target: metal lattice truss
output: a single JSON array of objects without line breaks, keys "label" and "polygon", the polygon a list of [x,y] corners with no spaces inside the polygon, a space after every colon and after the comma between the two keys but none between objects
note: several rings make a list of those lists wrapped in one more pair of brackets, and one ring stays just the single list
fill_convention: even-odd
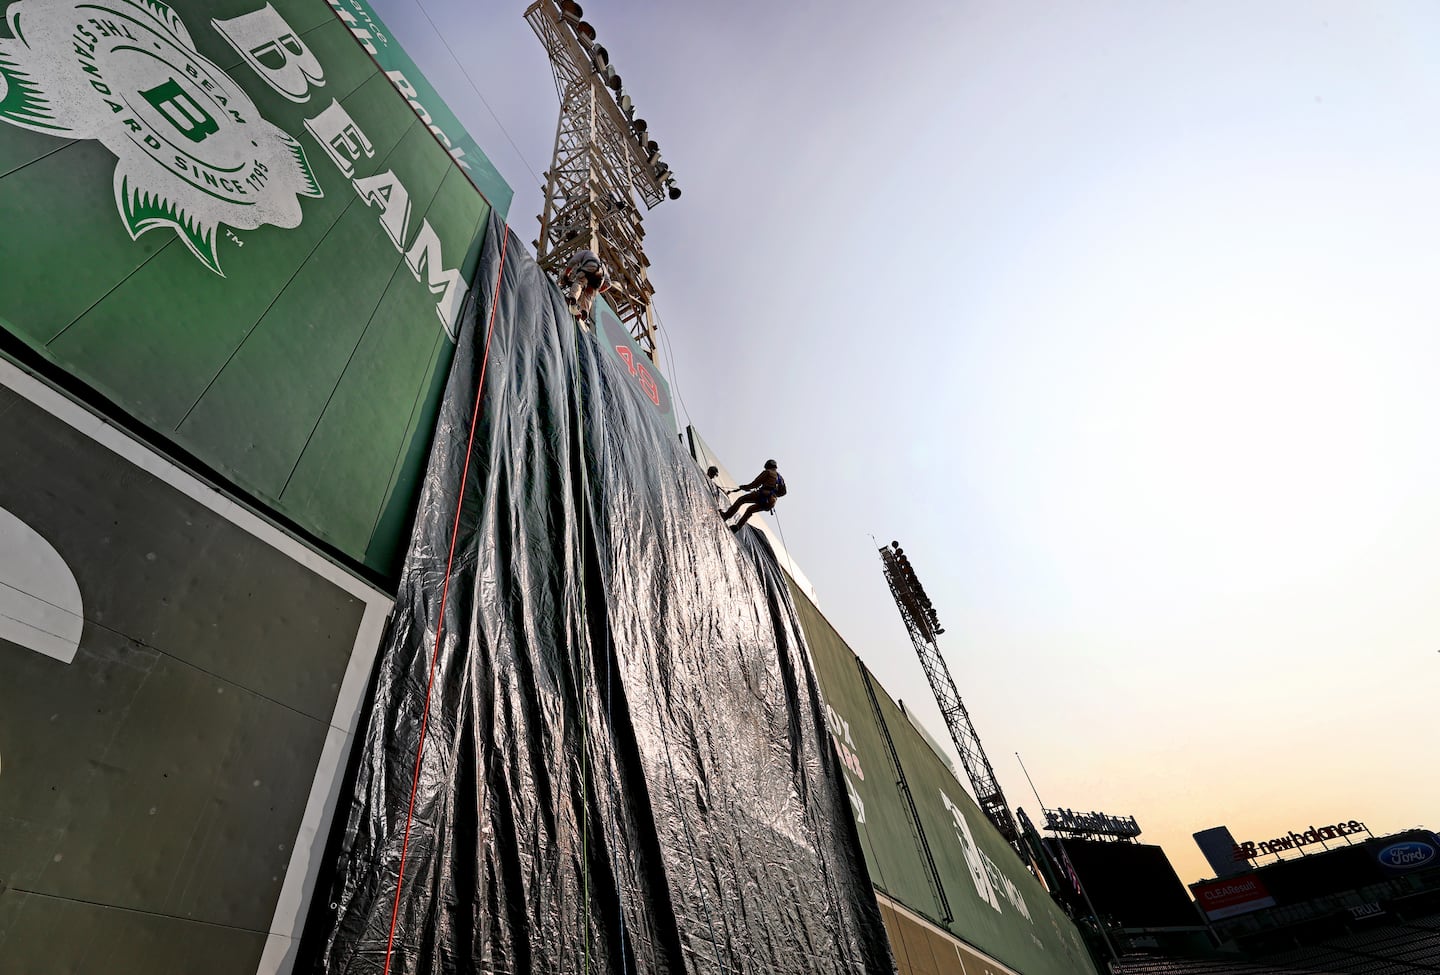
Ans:
[{"label": "metal lattice truss", "polygon": [[557,274],[577,251],[588,248],[598,255],[610,271],[611,288],[606,297],[639,346],[654,360],[656,353],[656,336],[651,305],[654,289],[648,278],[649,261],[641,248],[644,232],[637,199],[651,209],[665,198],[667,167],[659,163],[658,151],[627,114],[629,99],[624,110],[610,89],[619,89],[619,78],[591,37],[580,31],[555,0],[537,0],[527,9],[525,17],[545,46],[552,67],[561,107],[537,245],[537,260],[546,271]]},{"label": "metal lattice truss", "polygon": [[953,679],[935,641],[936,631],[911,580],[914,572],[905,572],[895,552],[888,548],[880,548],[880,554],[886,579],[916,651],[981,809],[1005,839],[1013,845],[1018,843],[1019,833],[1012,813]]}]

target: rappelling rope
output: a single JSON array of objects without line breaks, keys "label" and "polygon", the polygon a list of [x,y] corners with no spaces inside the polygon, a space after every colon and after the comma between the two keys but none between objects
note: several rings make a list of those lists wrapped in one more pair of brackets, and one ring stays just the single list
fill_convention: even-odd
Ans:
[{"label": "rappelling rope", "polygon": [[[584,500],[588,503],[591,488],[583,436],[583,402],[580,389],[581,358],[580,353],[580,328],[575,329],[575,362],[574,397],[576,405],[578,451]],[[611,687],[612,665],[613,656],[608,616],[604,629],[606,673],[605,698],[606,725],[608,732],[613,734],[613,717]],[[626,943],[625,906],[623,897],[617,897],[617,915],[619,922],[619,952],[622,965],[622,975],[628,975],[628,961],[626,955]],[[577,517],[581,530],[580,588],[582,596],[582,615],[588,631],[588,611],[584,611],[588,589],[585,580],[584,522],[583,511]],[[607,823],[605,827],[608,848],[607,855],[612,873],[623,893],[622,877],[614,858],[620,846],[615,842]],[[600,434],[602,478],[608,469],[608,437],[603,429]],[[586,922],[587,954],[586,969],[588,973],[588,941],[589,923],[588,876],[589,862],[587,853],[585,858],[586,880]],[[616,797],[620,795],[618,784],[613,781],[612,771],[607,769],[607,783]],[[586,839],[588,843],[588,797],[585,805],[586,825]],[[588,723],[588,709],[584,709],[585,716]]]},{"label": "rappelling rope", "polygon": [[[576,420],[576,444],[581,474],[581,498],[575,515],[579,534],[580,631],[589,634],[588,597],[585,568],[585,509],[589,494],[588,467],[585,460],[584,415],[580,389],[580,327],[574,327],[575,368],[573,374],[573,396]],[[580,689],[581,735],[583,917],[584,975],[589,975],[590,903],[590,875],[588,854],[590,790],[588,763],[588,708],[585,676],[587,667],[585,661],[591,655],[582,648]],[[623,934],[620,950],[624,956]]]},{"label": "rappelling rope", "polygon": [[[604,628],[606,677],[605,688],[606,733],[613,734],[613,719],[611,681],[613,668],[610,626],[608,617]],[[622,975],[628,975],[628,962],[626,955],[625,907],[623,897],[617,897],[617,914],[619,921],[619,952],[622,965]],[[579,382],[581,365],[579,335],[578,327],[575,331],[575,396],[578,416],[582,418],[582,424],[576,428],[583,433],[583,403],[580,394]],[[605,829],[611,870],[621,888],[617,893],[623,893],[622,877],[613,858],[619,849],[613,838],[607,822]],[[583,440],[579,452],[584,498],[588,501],[590,494],[590,481]],[[600,432],[602,480],[608,472],[608,436],[603,428]],[[612,776],[612,770],[607,768],[607,782],[617,799],[620,791]],[[581,583],[582,598],[589,592],[584,583],[585,575],[583,546],[582,544]]]},{"label": "rappelling rope", "polygon": [[431,655],[423,710],[398,869],[395,894],[385,956],[384,975],[389,975],[411,827],[428,722],[428,718],[439,651],[444,629],[444,615],[475,435],[478,422],[499,297],[508,248],[508,221],[502,231],[502,242],[499,263],[487,326],[484,352],[468,432],[465,462],[456,503],[445,573],[436,618],[436,633]]},{"label": "rappelling rope", "polygon": [[776,508],[772,508],[771,513],[774,517],[780,535],[781,545],[784,551],[787,564],[793,569],[793,561],[789,552],[787,543],[784,536],[783,527]]}]

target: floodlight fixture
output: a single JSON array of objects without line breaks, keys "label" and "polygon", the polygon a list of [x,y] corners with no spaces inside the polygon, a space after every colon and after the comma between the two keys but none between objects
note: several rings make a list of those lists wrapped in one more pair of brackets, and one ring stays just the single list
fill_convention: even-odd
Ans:
[{"label": "floodlight fixture", "polygon": [[938,623],[938,615],[917,579],[897,541],[892,541],[890,547],[879,549],[884,575],[919,658],[936,701],[981,809],[1012,846],[1018,843],[1019,833],[1012,813],[947,665],[940,653],[936,638],[946,631]]},{"label": "floodlight fixture", "polygon": [[[561,106],[552,162],[546,173],[546,199],[536,257],[543,268],[556,275],[579,249],[593,250],[611,271],[612,283],[607,299],[642,350],[654,360],[658,352],[652,306],[653,287],[645,270],[650,264],[641,246],[644,233],[632,201],[638,196],[648,209],[681,195],[668,166],[659,170],[659,149],[644,118],[637,118],[635,103],[592,24],[584,19],[584,11],[578,0],[533,0],[524,16],[547,50]],[[613,207],[611,200],[622,200],[629,207]]]}]

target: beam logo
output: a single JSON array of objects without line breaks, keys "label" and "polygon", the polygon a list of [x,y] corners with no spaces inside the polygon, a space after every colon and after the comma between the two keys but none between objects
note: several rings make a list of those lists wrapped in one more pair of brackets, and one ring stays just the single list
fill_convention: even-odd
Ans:
[{"label": "beam logo", "polygon": [[939,794],[944,807],[951,813],[955,833],[979,896],[997,912],[1002,912],[1001,894],[1024,917],[1033,924],[1034,920],[1019,888],[983,849],[976,842],[965,814],[944,791],[940,789]]},{"label": "beam logo", "polygon": [[51,136],[99,141],[115,156],[114,191],[119,214],[132,240],[152,229],[171,229],[198,259],[221,277],[217,234],[220,226],[249,231],[268,225],[289,229],[302,222],[301,198],[324,196],[298,140],[261,117],[250,98],[223,70],[200,54],[180,17],[160,0],[20,0],[7,8],[8,37],[0,37],[0,120]]}]

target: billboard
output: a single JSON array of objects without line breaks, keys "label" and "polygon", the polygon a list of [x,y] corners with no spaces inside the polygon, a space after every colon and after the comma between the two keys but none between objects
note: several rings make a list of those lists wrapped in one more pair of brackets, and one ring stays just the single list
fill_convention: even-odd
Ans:
[{"label": "billboard", "polygon": [[[1074,925],[995,829],[942,760],[798,585],[790,588],[825,702],[831,740],[840,758],[866,862],[876,888],[897,909],[885,914],[894,943],[898,916],[907,912],[961,945],[944,947],[935,958],[944,957],[949,970],[960,970],[950,958],[965,957],[964,948],[974,949],[1025,975],[1071,975],[1094,972],[1093,964]],[[910,961],[913,971],[935,971],[929,951]],[[897,948],[897,960],[909,955]]]},{"label": "billboard", "polygon": [[317,871],[339,779],[390,600],[32,378],[0,360],[0,455],[7,459],[0,483],[0,883],[0,971],[200,972],[237,975],[286,971]]},{"label": "billboard", "polygon": [[1078,812],[1068,808],[1042,809],[1047,829],[1054,832],[1078,836],[1096,836],[1129,839],[1137,838],[1142,832],[1135,817],[1114,816],[1100,811]]},{"label": "billboard", "polygon": [[1362,822],[1351,820],[1321,827],[1311,826],[1302,832],[1290,831],[1285,835],[1264,841],[1253,841],[1237,842],[1232,852],[1233,859],[1241,864],[1267,855],[1278,855],[1281,851],[1300,850],[1307,846],[1319,844],[1323,847],[1326,842],[1364,833],[1369,834],[1369,830]]},{"label": "billboard", "polygon": [[1214,921],[1273,906],[1277,903],[1258,876],[1254,873],[1225,880],[1192,885],[1191,889],[1207,918]]},{"label": "billboard", "polygon": [[502,217],[507,214],[513,192],[449,107],[398,43],[370,4],[363,0],[328,0],[367,53],[373,57],[420,119],[466,173]]},{"label": "billboard", "polygon": [[651,407],[668,421],[672,428],[677,424],[669,384],[656,365],[639,349],[626,326],[619,318],[606,300],[602,298],[595,303],[594,317],[597,335],[607,354],[622,364]]},{"label": "billboard", "polygon": [[0,40],[0,256],[0,337],[11,348],[142,427],[334,550],[382,575],[393,575],[403,543],[439,393],[489,205],[328,3],[317,0],[223,0],[167,4],[152,0],[8,0]]},{"label": "billboard", "polygon": [[1387,843],[1376,852],[1376,858],[1383,868],[1389,871],[1403,873],[1435,866],[1440,855],[1440,837],[1424,831],[1414,831],[1395,838],[1394,842]]}]

